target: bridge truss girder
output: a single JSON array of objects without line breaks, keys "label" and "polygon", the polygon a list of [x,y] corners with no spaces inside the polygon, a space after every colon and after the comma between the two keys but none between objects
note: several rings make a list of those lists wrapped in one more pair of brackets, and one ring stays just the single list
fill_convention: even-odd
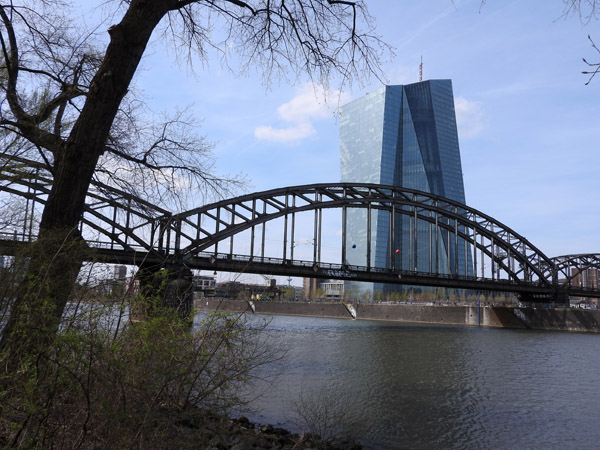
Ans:
[{"label": "bridge truss girder", "polygon": [[557,272],[560,286],[574,288],[595,289],[599,288],[598,284],[600,272],[600,254],[575,254],[573,255],[564,255],[551,258]]},{"label": "bridge truss girder", "polygon": [[[403,284],[457,286],[467,288],[544,294],[569,291],[573,295],[581,295],[585,291],[591,296],[597,296],[598,289],[592,290],[573,285],[574,276],[570,268],[575,267],[581,272],[587,268],[598,267],[599,255],[580,255],[550,259],[526,239],[498,221],[466,205],[424,192],[389,186],[362,184],[318,184],[269,190],[218,202],[175,215],[135,196],[95,181],[88,194],[86,209],[81,222],[81,233],[91,246],[96,246],[104,259],[137,264],[144,259],[155,261],[176,260],[185,262],[193,267],[223,270],[241,270],[239,264],[232,264],[236,257],[250,261],[253,273],[283,274],[399,283]],[[365,267],[351,266],[344,263],[348,245],[346,215],[353,208],[366,210],[369,223],[375,210],[387,215],[392,236],[388,240],[389,252],[394,252],[393,233],[398,217],[408,217],[414,223],[429,227],[429,243],[442,233],[447,237],[446,242],[463,240],[465,252],[471,252],[474,268],[473,276],[440,273],[439,267],[432,268],[432,257],[429,271],[408,271],[394,265],[392,257],[388,267],[372,267],[371,257],[367,255]],[[21,158],[13,158],[3,162],[0,191],[27,199],[33,212],[36,203],[44,206],[53,178],[44,164]],[[323,210],[341,210],[342,222],[342,261],[323,261],[321,255]],[[312,261],[299,261],[295,256],[295,217],[303,213],[314,213]],[[265,225],[277,220],[283,220],[283,229],[280,234],[283,256],[278,263],[265,254]],[[235,237],[249,231],[251,235],[250,255],[236,255],[233,250]],[[32,212],[28,228],[8,239],[31,240],[35,234]],[[417,227],[413,227],[413,243],[417,245]],[[225,245],[229,251],[220,251]]]},{"label": "bridge truss girder", "polygon": [[[248,195],[212,204],[173,216],[173,222],[169,227],[170,241],[176,243],[176,252],[186,255],[207,251],[210,247],[214,253],[219,253],[219,243],[229,241],[229,247],[233,249],[233,238],[245,230],[251,230],[251,243],[255,241],[255,229],[278,218],[284,218],[283,243],[283,259],[294,260],[293,232],[295,215],[308,211],[314,211],[314,263],[320,263],[320,219],[323,210],[337,208],[341,210],[344,218],[349,208],[363,208],[370,212],[374,210],[387,211],[390,222],[389,230],[393,230],[396,217],[401,215],[408,216],[418,224],[426,224],[433,230],[429,236],[437,236],[440,230],[456,241],[462,240],[475,249],[473,261],[477,275],[477,254],[489,260],[491,269],[490,279],[500,278],[499,272],[503,272],[508,280],[520,284],[534,284],[540,286],[554,286],[556,273],[550,260],[527,240],[496,220],[468,206],[432,194],[390,186],[343,184],[319,184],[279,189]],[[343,218],[342,245],[342,263],[346,250],[346,226]],[[264,235],[258,253],[251,249],[250,256],[264,256]],[[393,251],[393,235],[387,239]],[[371,260],[367,256],[367,268]],[[480,265],[483,280],[483,265]],[[417,227],[413,227],[415,238]]]},{"label": "bridge truss girder", "polygon": [[[90,245],[112,251],[151,253],[158,257],[162,254],[153,248],[153,244],[165,223],[169,222],[170,212],[134,195],[107,185],[95,179],[87,193],[85,211],[80,223],[80,232]],[[37,232],[33,218],[34,212],[40,210],[45,206],[52,184],[52,176],[47,166],[37,161],[12,156],[1,161],[2,171],[0,175],[0,191],[27,199],[26,217],[32,218],[20,229],[14,229],[9,233],[4,232],[5,239],[27,241],[35,237]]]}]

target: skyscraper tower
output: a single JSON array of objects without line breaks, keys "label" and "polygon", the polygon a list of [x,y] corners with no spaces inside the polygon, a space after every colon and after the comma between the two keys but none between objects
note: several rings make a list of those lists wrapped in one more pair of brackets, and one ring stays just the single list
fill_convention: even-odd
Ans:
[{"label": "skyscraper tower", "polygon": [[[340,113],[341,177],[342,182],[374,183],[420,190],[465,203],[465,197],[451,80],[429,80],[407,85],[387,86],[342,106]],[[371,267],[391,267],[389,258],[395,258],[394,267],[401,270],[429,271],[431,252],[425,247],[430,231],[423,223],[416,231],[419,238],[416,258],[410,256],[410,217],[402,216],[396,222],[394,242],[399,251],[389,255],[388,240],[389,222],[381,211],[371,211]],[[439,245],[439,273],[471,275],[473,271],[470,251],[465,251],[463,242],[456,248],[455,242],[440,234]],[[347,264],[363,265],[366,252],[366,210],[354,209],[349,211],[347,221]],[[360,293],[366,291],[386,293],[400,288],[396,286],[372,283],[347,282],[346,290]]]}]

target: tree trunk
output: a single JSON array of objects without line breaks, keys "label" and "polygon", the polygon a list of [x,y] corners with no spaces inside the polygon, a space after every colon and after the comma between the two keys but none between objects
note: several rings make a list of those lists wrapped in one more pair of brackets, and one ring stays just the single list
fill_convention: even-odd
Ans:
[{"label": "tree trunk", "polygon": [[27,357],[43,355],[53,341],[72,288],[75,283],[83,260],[89,255],[89,250],[83,241],[77,238],[76,234],[68,230],[55,228],[51,237],[46,233],[46,237],[41,237],[24,252],[16,257],[24,261],[28,261],[25,277],[18,287],[0,343],[0,357],[6,357],[5,364],[9,371],[18,370],[20,363],[27,363]]},{"label": "tree trunk", "polygon": [[176,0],[133,0],[120,23],[109,28],[110,40],[102,63],[91,84],[85,104],[67,140],[56,156],[54,164],[54,180],[40,223],[40,235],[29,256],[30,260],[27,276],[16,297],[11,309],[11,315],[2,335],[0,343],[0,352],[8,350],[9,358],[12,353],[37,352],[51,343],[60,323],[60,319],[82,263],[87,255],[82,251],[81,238],[78,228],[84,209],[86,195],[99,158],[102,154],[113,122],[154,29],[169,10],[177,4]]}]

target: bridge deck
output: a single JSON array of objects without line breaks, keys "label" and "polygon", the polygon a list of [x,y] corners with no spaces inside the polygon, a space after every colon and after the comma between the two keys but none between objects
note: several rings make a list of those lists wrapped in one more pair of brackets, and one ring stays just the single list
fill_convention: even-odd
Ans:
[{"label": "bridge deck", "polygon": [[[381,268],[323,263],[309,261],[227,254],[216,254],[207,252],[199,253],[195,256],[161,255],[157,253],[131,249],[127,250],[110,248],[110,245],[96,245],[89,259],[110,264],[141,265],[145,264],[163,266],[167,263],[183,264],[191,269],[225,272],[303,277],[325,279],[338,279],[358,281],[390,283],[392,284],[510,292],[525,295],[529,298],[547,302],[556,292],[550,286],[542,286],[536,283],[528,284],[505,280],[430,273],[392,270]],[[15,255],[26,243],[21,241],[7,240],[0,240],[0,253],[6,255]],[[600,298],[600,291],[573,286],[565,288],[564,295]]]}]

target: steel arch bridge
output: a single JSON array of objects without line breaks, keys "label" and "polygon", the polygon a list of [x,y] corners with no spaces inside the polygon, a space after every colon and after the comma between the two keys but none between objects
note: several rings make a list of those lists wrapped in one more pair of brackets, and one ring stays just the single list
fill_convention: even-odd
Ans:
[{"label": "steel arch bridge", "polygon": [[591,288],[598,289],[598,280],[600,273],[600,254],[577,254],[573,255],[566,255],[550,258],[555,266],[563,285],[573,286],[577,287],[588,286]]},{"label": "steel arch bridge", "polygon": [[[597,283],[583,283],[583,276],[600,267],[600,254],[578,255],[549,258],[525,238],[495,219],[469,206],[432,194],[404,188],[371,184],[337,183],[288,187],[245,195],[175,214],[137,197],[95,181],[89,192],[85,212],[81,221],[81,233],[90,245],[98,249],[98,255],[107,262],[131,264],[182,264],[193,269],[198,269],[406,284],[515,292],[525,299],[545,301],[566,299],[570,296],[600,297]],[[3,240],[4,253],[10,253],[17,243],[35,239],[34,213],[36,205],[44,205],[53,179],[42,164],[22,158],[12,158],[3,165],[0,192],[25,198],[28,214],[21,229],[14,228]],[[354,209],[363,210],[367,228],[364,264],[348,264],[348,252],[352,251],[347,238],[348,212]],[[415,262],[424,247],[427,261],[416,270],[396,264],[394,231],[403,220],[409,222],[411,232],[407,258]],[[375,216],[387,223],[387,264],[374,264],[371,234]],[[341,231],[336,256],[324,255],[324,216],[333,211]],[[440,255],[452,244],[465,251],[465,271],[458,271],[458,258],[455,251],[454,274],[440,267]],[[298,236],[310,228],[309,257],[299,255]]]}]

